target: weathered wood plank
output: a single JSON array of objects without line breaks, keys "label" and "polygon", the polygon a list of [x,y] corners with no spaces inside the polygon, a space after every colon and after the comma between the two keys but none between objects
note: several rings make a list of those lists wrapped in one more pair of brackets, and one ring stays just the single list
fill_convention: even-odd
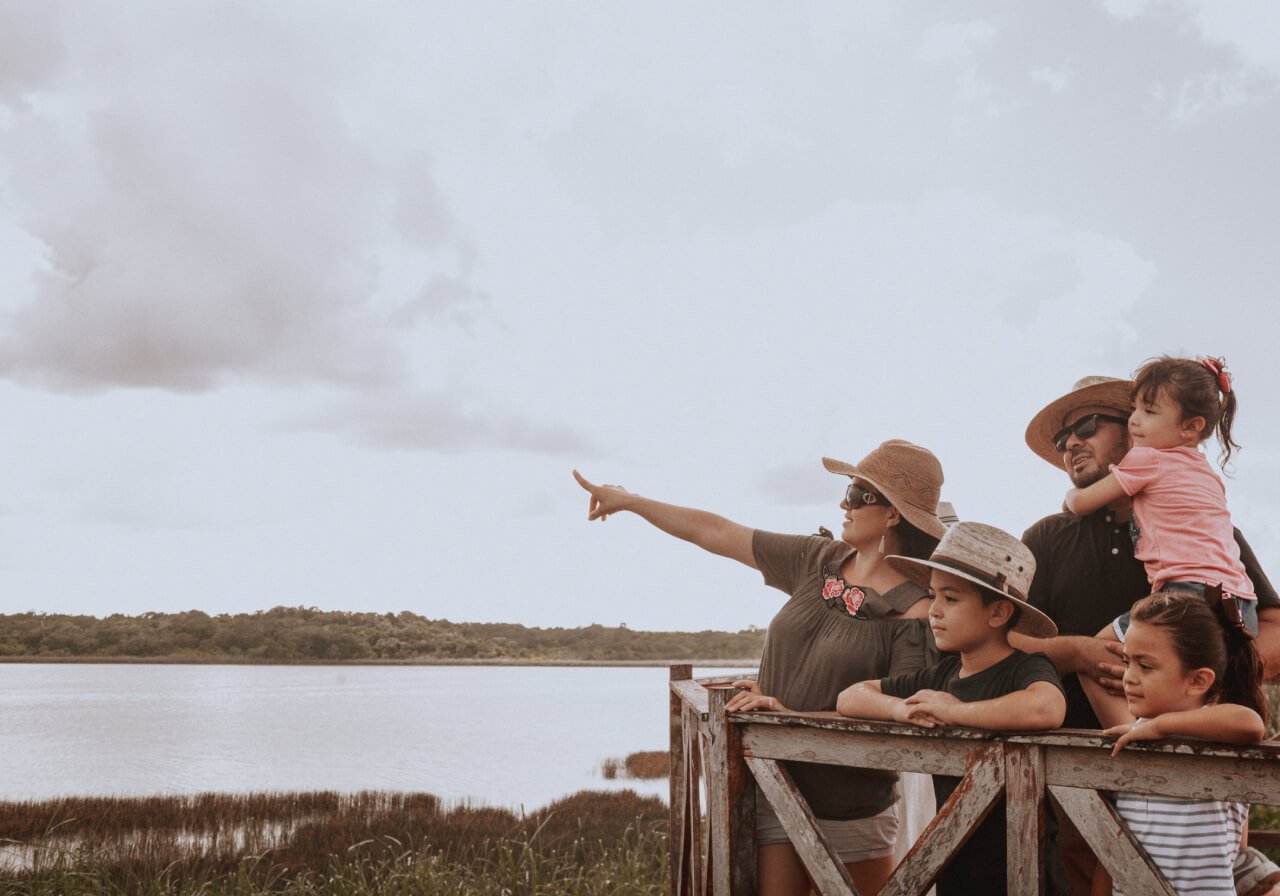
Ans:
[{"label": "weathered wood plank", "polygon": [[1109,803],[1096,790],[1050,785],[1049,789],[1058,805],[1069,817],[1112,877],[1113,884],[1128,893],[1155,894],[1162,896],[1176,896],[1175,892],[1152,865],[1145,852],[1131,837]]},{"label": "weathered wood plank", "polygon": [[913,738],[900,733],[860,732],[803,727],[778,727],[755,723],[756,713],[750,715],[753,724],[744,725],[743,744],[749,755],[759,758],[813,762],[897,771],[917,771],[932,774],[963,775],[967,767],[966,747],[945,740]]},{"label": "weathered wood plank", "polygon": [[1071,787],[1146,793],[1196,799],[1234,800],[1249,803],[1280,804],[1280,757],[1264,759],[1221,755],[1190,755],[1125,748],[1114,760],[1106,750],[1071,748],[1050,746],[1045,748],[1045,776],[1049,784]]},{"label": "weathered wood plank", "polygon": [[724,707],[736,692],[731,688],[711,688],[709,692],[708,724],[710,731],[710,748],[707,769],[709,796],[708,815],[712,888],[716,896],[751,896],[755,890],[756,865],[755,846],[755,792],[744,759],[741,742],[741,726],[728,723]]},{"label": "weathered wood plank", "polygon": [[988,730],[958,727],[927,729],[904,723],[848,718],[833,712],[783,713],[754,712],[734,715],[735,720],[751,722],[763,726],[816,729],[878,734],[896,734],[915,739],[946,741],[969,740],[991,741],[997,739],[997,733]]},{"label": "weathered wood plank", "polygon": [[704,686],[721,685],[730,684],[735,681],[741,680],[758,681],[758,672],[750,672],[742,674],[724,675],[701,677],[695,680]]},{"label": "weathered wood plank", "polygon": [[[692,882],[689,877],[690,860],[694,849],[691,839],[689,821],[687,751],[685,743],[684,714],[683,704],[678,694],[669,691],[669,860],[670,892],[676,896],[692,896]],[[687,664],[669,666],[669,679],[674,682],[692,679],[692,666]]]},{"label": "weathered wood plank", "polygon": [[[1270,741],[1246,745],[1235,745],[1206,741],[1172,738],[1160,741],[1135,743],[1126,747],[1125,751],[1168,754],[1188,754],[1198,756],[1220,756],[1232,758],[1251,758],[1275,761],[1280,761],[1280,742]],[[1025,743],[1046,746],[1061,746],[1091,748],[1104,748],[1109,752],[1114,745],[1116,738],[1103,735],[1098,730],[1080,729],[1060,729],[1050,732],[1006,735],[1000,738],[1011,743]]]},{"label": "weathered wood plank", "polygon": [[1004,751],[1006,803],[1007,892],[1016,896],[1040,896],[1044,889],[1045,855],[1044,761],[1042,747],[1020,744],[1006,744]]},{"label": "weathered wood plank", "polygon": [[1005,784],[1004,777],[1003,744],[995,743],[973,748],[969,758],[969,767],[956,789],[899,865],[881,892],[881,896],[920,896],[932,886],[941,871],[967,841],[977,826],[987,817],[996,801],[1004,794]]},{"label": "weathered wood plank", "polygon": [[681,681],[672,681],[669,686],[672,693],[678,695],[684,703],[692,707],[705,718],[708,706],[706,688],[696,680],[683,680]]},{"label": "weathered wood plank", "polygon": [[687,787],[690,818],[690,839],[693,846],[693,852],[690,873],[695,894],[706,894],[708,890],[708,880],[702,806],[702,800],[704,780],[701,770],[705,767],[704,756],[704,738],[700,730],[700,714],[686,704],[684,708],[686,737],[685,748],[687,752],[689,783]]},{"label": "weathered wood plank", "polygon": [[840,859],[817,825],[814,817],[806,802],[798,793],[791,778],[780,764],[773,760],[748,757],[746,762],[761,790],[773,808],[818,892],[826,896],[861,896]]}]

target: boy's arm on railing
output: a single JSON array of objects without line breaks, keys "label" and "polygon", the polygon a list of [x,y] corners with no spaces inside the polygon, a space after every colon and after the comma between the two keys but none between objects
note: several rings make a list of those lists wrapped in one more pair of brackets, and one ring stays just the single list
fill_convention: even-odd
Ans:
[{"label": "boy's arm on railing", "polygon": [[837,699],[836,710],[842,715],[856,718],[902,722],[906,720],[906,703],[903,699],[886,695],[882,692],[879,680],[870,680],[854,684],[840,693]]},{"label": "boy's arm on railing", "polygon": [[1062,691],[1048,681],[1034,681],[1025,688],[993,699],[970,702],[963,702],[949,693],[934,691],[922,691],[906,699],[906,721],[928,727],[938,724],[1013,731],[1048,730],[1060,727],[1065,717],[1066,703]]},{"label": "boy's arm on railing", "polygon": [[1252,709],[1235,704],[1225,703],[1206,706],[1190,710],[1170,712],[1151,718],[1107,729],[1104,734],[1119,736],[1112,753],[1114,757],[1128,743],[1140,740],[1153,740],[1178,736],[1189,737],[1234,744],[1255,743],[1265,737],[1265,726],[1259,714]]}]

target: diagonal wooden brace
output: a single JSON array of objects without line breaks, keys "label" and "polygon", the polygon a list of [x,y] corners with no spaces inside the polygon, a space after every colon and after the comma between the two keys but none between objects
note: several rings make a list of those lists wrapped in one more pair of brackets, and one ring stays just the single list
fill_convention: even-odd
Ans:
[{"label": "diagonal wooden brace", "polygon": [[990,742],[970,751],[967,764],[968,769],[955,790],[905,857],[881,891],[882,896],[920,896],[932,886],[939,874],[988,815],[996,802],[1005,794],[1003,744]]},{"label": "diagonal wooden brace", "polygon": [[847,870],[819,828],[807,803],[800,795],[785,768],[778,761],[747,756],[745,761],[764,795],[774,810],[818,892],[824,896],[861,896]]}]

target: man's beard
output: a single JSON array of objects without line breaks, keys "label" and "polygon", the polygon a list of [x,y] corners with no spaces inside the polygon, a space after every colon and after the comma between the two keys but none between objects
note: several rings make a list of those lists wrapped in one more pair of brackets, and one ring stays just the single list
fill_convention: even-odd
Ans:
[{"label": "man's beard", "polygon": [[1114,450],[1114,456],[1102,459],[1095,454],[1092,455],[1094,464],[1091,468],[1077,472],[1072,462],[1073,458],[1069,458],[1066,470],[1074,486],[1083,488],[1099,481],[1108,475],[1111,465],[1120,463],[1129,450],[1129,440],[1126,436]]},{"label": "man's beard", "polygon": [[1097,482],[1106,476],[1108,472],[1106,468],[1099,466],[1094,466],[1093,468],[1081,471],[1078,474],[1073,468],[1068,470],[1069,475],[1074,486],[1078,488],[1084,488]]}]

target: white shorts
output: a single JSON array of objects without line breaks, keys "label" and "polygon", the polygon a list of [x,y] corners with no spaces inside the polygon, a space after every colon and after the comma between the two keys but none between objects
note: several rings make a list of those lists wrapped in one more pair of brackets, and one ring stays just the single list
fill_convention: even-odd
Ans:
[{"label": "white shorts", "polygon": [[[879,814],[865,818],[845,820],[817,819],[817,824],[843,863],[850,863],[893,856],[899,828],[899,800]],[[756,791],[756,845],[789,843],[790,839],[763,793]]]}]

